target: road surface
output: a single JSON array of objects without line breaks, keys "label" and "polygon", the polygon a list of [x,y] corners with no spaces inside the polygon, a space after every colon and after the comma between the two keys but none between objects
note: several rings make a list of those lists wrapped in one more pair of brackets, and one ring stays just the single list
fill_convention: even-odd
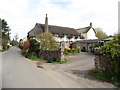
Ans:
[{"label": "road surface", "polygon": [[87,75],[87,71],[90,69],[94,68],[94,55],[88,55],[80,54],[82,55],[69,56],[70,60],[72,60],[68,63],[64,64],[59,64],[43,63],[40,65],[44,68],[37,68],[36,63],[38,63],[39,62],[34,62],[27,59],[22,56],[21,53],[20,49],[19,49],[15,47],[11,47],[11,49],[6,52],[2,53],[2,64],[3,62],[2,69],[2,87],[5,88],[110,88],[114,87],[113,85],[106,83],[101,82],[88,77]]},{"label": "road surface", "polygon": [[[2,77],[3,75],[2,80],[3,81],[2,86],[4,88],[61,88],[65,87],[66,88],[70,87],[72,88],[74,84],[74,87],[80,87],[80,85],[79,85],[75,82],[71,82],[71,79],[68,78],[63,75],[65,77],[57,78],[57,76],[51,72],[44,70],[42,70],[36,67],[36,65],[25,58],[21,55],[20,51],[21,50],[15,47],[11,47],[11,49],[6,52],[5,52],[2,54],[3,58],[2,72],[3,70]],[[63,82],[65,81],[61,79],[65,79],[64,78],[68,80],[68,82],[66,83]]]}]

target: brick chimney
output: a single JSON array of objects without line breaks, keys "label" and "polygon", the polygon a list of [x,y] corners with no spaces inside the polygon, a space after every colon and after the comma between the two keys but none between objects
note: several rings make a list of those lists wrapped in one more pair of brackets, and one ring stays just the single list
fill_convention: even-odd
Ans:
[{"label": "brick chimney", "polygon": [[48,30],[48,18],[46,13],[45,22],[44,31],[46,32],[50,32]]},{"label": "brick chimney", "polygon": [[92,22],[90,22],[90,27],[92,27]]}]

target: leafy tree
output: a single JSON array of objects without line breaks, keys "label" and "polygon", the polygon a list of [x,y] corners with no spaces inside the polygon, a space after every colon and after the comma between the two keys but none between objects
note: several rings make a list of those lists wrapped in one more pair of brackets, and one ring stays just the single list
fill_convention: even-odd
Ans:
[{"label": "leafy tree", "polygon": [[18,44],[18,42],[13,39],[10,44],[13,46],[17,46]]},{"label": "leafy tree", "polygon": [[0,38],[2,38],[2,41],[3,49],[5,49],[9,46],[7,44],[10,40],[10,32],[11,30],[8,25],[6,21],[3,19],[1,20],[0,18],[0,34],[1,34]]},{"label": "leafy tree", "polygon": [[18,34],[17,34],[14,36],[14,40],[17,41],[19,37],[18,38]]},{"label": "leafy tree", "polygon": [[16,34],[11,42],[11,45],[14,46],[18,46],[18,40],[17,42],[18,38],[18,34]]},{"label": "leafy tree", "polygon": [[101,39],[102,38],[108,37],[108,35],[104,32],[103,32],[101,28],[95,28],[97,38]]},{"label": "leafy tree", "polygon": [[40,44],[39,48],[42,50],[48,50],[52,51],[57,50],[61,47],[60,46],[53,37],[54,36],[50,33],[45,33],[41,34],[38,36],[37,37],[40,42]]}]

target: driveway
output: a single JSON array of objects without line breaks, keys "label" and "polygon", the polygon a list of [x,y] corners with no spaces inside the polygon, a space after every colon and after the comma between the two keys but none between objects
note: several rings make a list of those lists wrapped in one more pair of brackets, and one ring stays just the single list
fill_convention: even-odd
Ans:
[{"label": "driveway", "polygon": [[93,77],[88,74],[90,70],[93,70],[94,68],[94,57],[96,57],[92,54],[86,53],[79,53],[81,54],[73,55],[68,56],[68,57],[70,61],[71,62],[69,62],[65,64],[48,64],[46,63],[42,65],[45,67],[45,68],[55,72],[60,74],[63,75],[67,75],[67,77],[71,78],[80,85],[81,85],[82,88],[111,88],[115,87],[115,86],[111,84],[106,82],[102,82],[98,80],[97,80]]},{"label": "driveway", "polygon": [[3,55],[3,66],[2,71],[3,69],[3,75],[2,79],[3,81],[3,85],[2,83],[3,88],[113,88],[114,86],[108,83],[98,81],[88,75],[88,71],[94,68],[94,55],[90,54],[81,53],[78,55],[72,55],[68,57],[70,60],[70,62],[65,64],[56,64],[39,62],[40,66],[41,66],[40,68],[36,67],[38,62],[29,60],[23,57],[20,52],[20,49],[16,48],[17,47],[12,47],[11,49],[1,55]]}]

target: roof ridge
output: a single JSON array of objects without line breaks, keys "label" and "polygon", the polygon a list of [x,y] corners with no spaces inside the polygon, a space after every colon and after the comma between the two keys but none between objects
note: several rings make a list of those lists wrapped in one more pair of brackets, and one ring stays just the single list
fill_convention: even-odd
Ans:
[{"label": "roof ridge", "polygon": [[[66,27],[68,26],[63,26],[51,25],[47,25],[49,26],[53,26],[57,27],[68,28],[74,29],[76,28]],[[35,23],[40,25],[44,25],[46,24],[39,23]]]},{"label": "roof ridge", "polygon": [[93,28],[91,26],[86,26],[88,27],[79,28],[75,30],[81,29],[88,28]]}]

